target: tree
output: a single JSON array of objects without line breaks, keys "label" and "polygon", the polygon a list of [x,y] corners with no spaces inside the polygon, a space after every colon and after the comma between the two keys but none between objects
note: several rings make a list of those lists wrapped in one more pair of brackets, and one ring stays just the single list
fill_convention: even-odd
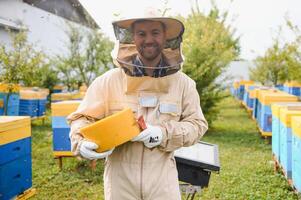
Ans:
[{"label": "tree", "polygon": [[4,105],[4,114],[7,114],[8,101],[10,93],[14,92],[14,84],[22,84],[25,86],[43,86],[43,80],[47,77],[49,73],[45,73],[45,69],[48,69],[49,66],[47,62],[47,59],[44,53],[35,49],[33,44],[28,43],[27,38],[27,31],[13,32],[7,29],[10,35],[12,41],[10,49],[4,45],[0,45],[0,82],[8,84],[8,89],[6,97],[6,105]]},{"label": "tree", "polygon": [[226,69],[229,63],[238,57],[240,51],[238,42],[240,38],[233,38],[234,31],[231,27],[226,25],[225,21],[227,17],[227,13],[220,14],[220,12],[216,6],[213,6],[213,8],[207,16],[200,12],[199,8],[196,5],[196,9],[192,9],[192,13],[186,18],[181,18],[184,22],[186,31],[184,35],[183,50],[185,57],[185,61],[183,71],[193,79],[196,81],[196,86],[200,96],[200,103],[204,113],[209,123],[217,116],[218,112],[216,108],[217,103],[226,96],[225,95],[221,86],[216,80]]},{"label": "tree", "polygon": [[291,52],[289,46],[287,45],[283,47],[280,47],[278,40],[276,40],[272,47],[267,50],[264,56],[260,56],[255,59],[255,64],[256,68],[250,69],[250,76],[252,80],[261,82],[263,84],[267,85],[271,85],[271,84],[275,86],[280,83],[283,83],[287,78],[288,69],[287,60]]},{"label": "tree", "polygon": [[59,72],[59,75],[63,83],[67,86],[69,90],[77,89],[81,84],[90,85],[90,84],[94,78],[108,70],[111,65],[112,67],[110,52],[113,47],[113,43],[100,32],[100,30],[81,31],[73,25],[69,24],[69,28],[66,33],[69,39],[67,45],[68,52],[67,55],[58,55],[55,62],[56,68]]}]

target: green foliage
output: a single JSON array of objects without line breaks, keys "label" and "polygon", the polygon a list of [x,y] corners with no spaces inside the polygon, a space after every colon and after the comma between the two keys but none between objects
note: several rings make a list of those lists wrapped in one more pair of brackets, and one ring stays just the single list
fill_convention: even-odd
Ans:
[{"label": "green foliage", "polygon": [[255,60],[255,68],[250,69],[250,78],[263,84],[268,85],[275,85],[283,83],[286,81],[296,80],[301,82],[301,53],[300,49],[301,41],[301,35],[299,30],[297,26],[292,25],[292,23],[287,19],[287,25],[289,29],[295,33],[295,39],[291,42],[285,42],[281,47],[279,38],[274,40],[272,47],[268,48],[263,56],[258,56]]},{"label": "green foliage", "polygon": [[[9,48],[4,45],[0,45],[0,82],[15,84],[22,84],[25,86],[47,86],[45,80],[49,79],[48,76],[53,74],[46,56],[42,51],[39,51],[34,48],[34,45],[27,42],[27,32],[23,31],[17,33],[7,30],[11,36],[12,42],[12,46],[13,47]],[[52,82],[54,85],[57,80],[58,79],[52,78]]]},{"label": "green foliage", "polygon": [[111,65],[112,67],[110,52],[113,47],[113,43],[107,38],[98,30],[87,31],[83,31],[69,24],[69,28],[66,32],[69,39],[68,43],[66,44],[68,52],[68,55],[58,55],[55,61],[55,66],[59,73],[60,78],[63,83],[67,86],[69,90],[76,89],[82,84],[88,85],[99,75],[103,73],[108,70]]},{"label": "green foliage", "polygon": [[289,46],[280,47],[279,42],[275,41],[274,45],[266,51],[265,55],[264,56],[260,56],[255,59],[255,68],[251,68],[250,71],[250,78],[255,81],[257,81],[263,84],[264,85],[277,85],[277,84],[285,82],[286,79],[287,81],[288,75],[288,65],[287,61],[290,55],[291,51]]},{"label": "green foliage", "polygon": [[185,57],[185,61],[183,71],[193,79],[196,81],[196,86],[200,96],[200,102],[204,113],[209,123],[217,116],[218,112],[216,108],[217,103],[224,97],[221,85],[216,82],[216,80],[225,70],[230,62],[237,58],[239,53],[238,38],[234,38],[233,33],[230,26],[225,25],[225,21],[228,13],[220,14],[221,13],[215,6],[211,11],[208,16],[205,15],[198,10],[200,9],[192,9],[192,13],[186,19],[182,19],[185,25],[185,31],[183,45],[183,50]]}]

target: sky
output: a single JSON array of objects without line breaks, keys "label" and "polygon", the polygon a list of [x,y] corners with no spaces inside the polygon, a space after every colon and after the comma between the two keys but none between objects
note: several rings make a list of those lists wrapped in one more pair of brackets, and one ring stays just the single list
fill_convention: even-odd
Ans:
[{"label": "sky", "polygon": [[[292,41],[294,37],[285,25],[285,17],[288,17],[293,23],[301,28],[301,0],[215,0],[217,7],[223,11],[227,10],[229,14],[227,23],[231,25],[235,30],[235,36],[240,38],[241,53],[240,57],[243,59],[250,60],[254,59],[258,56],[263,55],[267,48],[268,48],[273,44],[273,40],[279,35],[279,27],[282,26],[281,41]],[[82,4],[92,16],[102,30],[110,39],[114,40],[114,34],[111,22],[121,19],[136,17],[141,17],[147,8],[162,9],[166,0],[112,0],[108,1],[92,0],[79,0]],[[189,15],[191,11],[191,6],[195,4],[196,0],[167,0],[167,7],[171,9],[167,13],[168,16],[174,16],[179,14],[185,17]],[[210,0],[198,0],[198,4],[201,11],[207,14],[212,6],[212,5]]]}]

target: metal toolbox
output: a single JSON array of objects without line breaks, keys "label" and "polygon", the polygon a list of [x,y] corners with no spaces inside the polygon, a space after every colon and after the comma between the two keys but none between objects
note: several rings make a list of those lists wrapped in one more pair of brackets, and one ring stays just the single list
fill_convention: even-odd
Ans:
[{"label": "metal toolbox", "polygon": [[218,149],[218,145],[202,142],[201,142],[189,147],[183,147],[175,151],[174,155],[176,160],[177,167],[178,173],[178,177],[180,181],[188,183],[195,186],[199,186],[202,188],[208,186],[210,177],[212,171],[219,172],[220,168]]}]

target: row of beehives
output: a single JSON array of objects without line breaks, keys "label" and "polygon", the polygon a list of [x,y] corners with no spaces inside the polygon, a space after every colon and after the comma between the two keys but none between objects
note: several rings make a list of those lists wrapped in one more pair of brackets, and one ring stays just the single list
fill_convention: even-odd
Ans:
[{"label": "row of beehives", "polygon": [[[49,91],[48,89],[34,88],[28,88],[17,86],[19,85],[0,84],[0,115],[13,116],[29,116],[32,118],[37,118],[45,116],[46,112],[46,106],[48,101]],[[57,102],[67,100],[79,100],[83,98],[85,91],[80,90],[79,92],[63,92],[57,87],[51,95],[51,102]]]},{"label": "row of beehives", "polygon": [[[17,197],[17,199],[25,199],[35,194],[35,191],[32,187],[32,173],[31,150],[31,118],[28,116],[0,116],[0,191],[0,200],[8,200]],[[72,112],[76,110],[80,102],[81,101],[60,101],[62,102],[52,103],[52,115],[53,141],[53,153],[54,157],[59,157],[72,156],[69,135],[70,128],[65,118]]]},{"label": "row of beehives", "polygon": [[[240,81],[234,83],[231,89],[231,94],[237,98],[256,122],[259,130],[263,137],[272,137],[272,152],[276,167],[281,169],[283,173],[291,185],[299,192],[301,192],[301,114],[301,103],[299,100],[301,84],[292,83],[284,85],[284,87],[274,88],[255,85],[253,81]],[[284,92],[280,90],[286,88]],[[299,90],[299,93],[295,92]]]}]

